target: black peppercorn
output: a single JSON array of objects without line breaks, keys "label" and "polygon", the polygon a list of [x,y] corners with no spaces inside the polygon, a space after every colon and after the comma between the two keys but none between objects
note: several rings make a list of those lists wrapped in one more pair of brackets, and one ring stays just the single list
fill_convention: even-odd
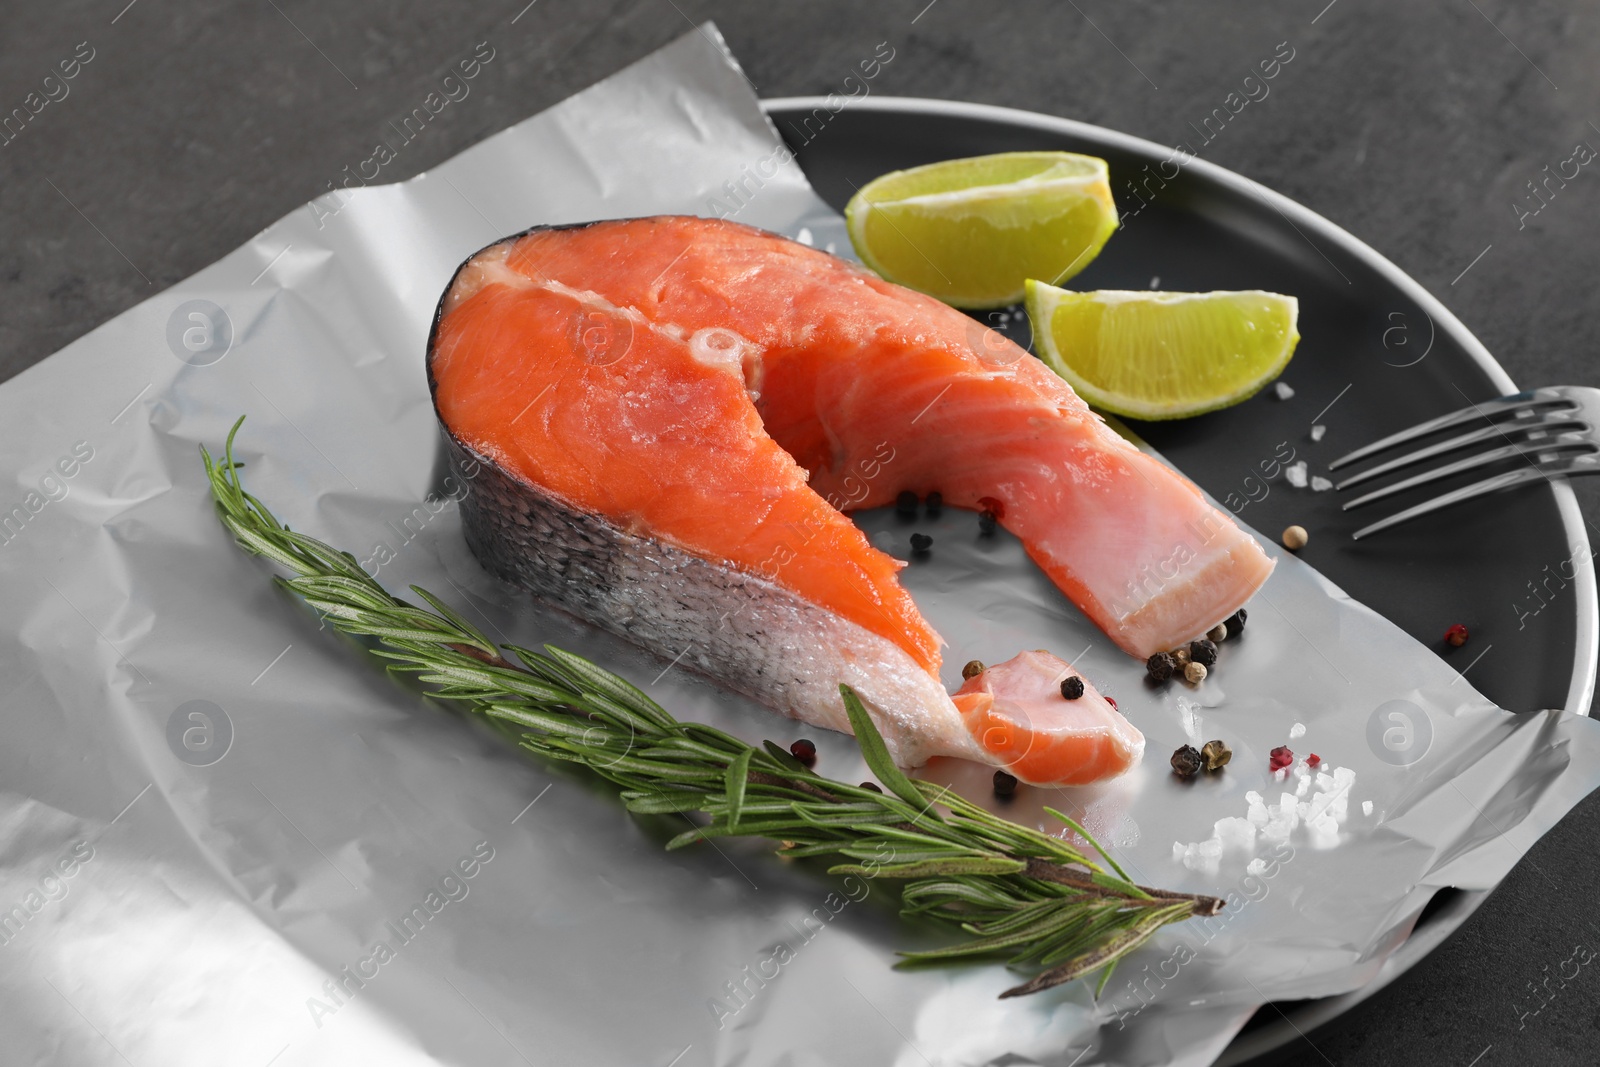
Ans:
[{"label": "black peppercorn", "polygon": [[1169,652],[1159,652],[1150,656],[1147,660],[1146,666],[1148,676],[1152,682],[1161,683],[1167,681],[1178,668],[1174,658]]},{"label": "black peppercorn", "polygon": [[896,506],[896,512],[899,517],[908,519],[916,516],[918,505],[917,495],[909,490],[900,492],[897,497]]},{"label": "black peppercorn", "polygon": [[981,533],[987,535],[994,533],[997,525],[997,518],[993,512],[987,509],[979,512],[979,528]]},{"label": "black peppercorn", "polygon": [[985,666],[981,661],[974,659],[965,664],[962,670],[962,676],[964,680],[969,680],[983,673]]},{"label": "black peppercorn", "polygon": [[1245,627],[1248,614],[1247,609],[1241,608],[1224,622],[1228,638],[1236,638]]},{"label": "black peppercorn", "polygon": [[926,554],[930,549],[934,539],[929,535],[921,533],[913,533],[910,537],[910,543],[912,551],[919,554]]},{"label": "black peppercorn", "polygon": [[1189,646],[1190,660],[1208,668],[1215,665],[1218,655],[1217,645],[1209,639],[1203,638],[1191,642]]},{"label": "black peppercorn", "polygon": [[1063,680],[1060,685],[1061,696],[1068,700],[1076,700],[1084,696],[1085,688],[1082,678],[1076,676],[1072,676]]},{"label": "black peppercorn", "polygon": [[996,770],[993,777],[993,787],[995,795],[1001,797],[1009,797],[1014,794],[1018,781],[1016,777],[1002,770]]},{"label": "black peppercorn", "polygon": [[1198,773],[1204,763],[1200,752],[1190,745],[1184,745],[1175,751],[1171,758],[1171,765],[1175,773],[1183,778],[1189,778]]},{"label": "black peppercorn", "polygon": [[816,745],[808,739],[800,739],[793,742],[790,747],[791,754],[800,762],[808,768],[815,765],[817,757]]},{"label": "black peppercorn", "polygon": [[928,494],[925,501],[926,513],[929,518],[938,518],[942,513],[942,503],[943,505],[942,493],[938,491],[933,491]]}]

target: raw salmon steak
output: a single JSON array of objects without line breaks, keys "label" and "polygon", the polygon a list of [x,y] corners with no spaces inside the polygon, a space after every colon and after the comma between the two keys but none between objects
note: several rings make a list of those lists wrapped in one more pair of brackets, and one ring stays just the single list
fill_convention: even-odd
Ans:
[{"label": "raw salmon steak", "polygon": [[1268,577],[1273,565],[1257,544],[1185,479],[1113,433],[1054,373],[1012,343],[954,309],[811,247],[736,223],[687,217],[656,217],[537,229],[491,245],[461,266],[441,299],[427,354],[430,389],[453,456],[474,477],[462,510],[468,544],[489,569],[579,616],[805,722],[848,731],[838,685],[855,688],[903,766],[940,754],[985,760],[1032,782],[1081,782],[1117,774],[1138,760],[1143,738],[1090,687],[1077,702],[1033,690],[1077,673],[1067,664],[1027,654],[987,671],[986,689],[949,696],[939,682],[940,640],[895,577],[903,564],[873,547],[844,513],[938,490],[949,506],[991,511],[1073,602],[1127,652],[1140,657],[1184,643],[1236,611]]}]

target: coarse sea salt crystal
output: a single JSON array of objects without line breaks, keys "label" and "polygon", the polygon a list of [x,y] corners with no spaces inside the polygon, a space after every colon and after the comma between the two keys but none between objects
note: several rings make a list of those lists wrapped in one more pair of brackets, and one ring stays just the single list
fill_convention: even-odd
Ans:
[{"label": "coarse sea salt crystal", "polygon": [[1190,843],[1174,842],[1172,858],[1192,870],[1216,873],[1224,849],[1235,849],[1247,851],[1253,848],[1257,832],[1257,826],[1247,818],[1227,817],[1215,822],[1211,837],[1205,841]]},{"label": "coarse sea salt crystal", "polygon": [[1266,827],[1269,820],[1269,814],[1261,794],[1255,791],[1250,791],[1245,795],[1248,805],[1247,820],[1258,828]]},{"label": "coarse sea salt crystal", "polygon": [[1205,841],[1185,845],[1179,842],[1174,842],[1173,857],[1187,868],[1202,873],[1215,874],[1219,868],[1222,851],[1222,842],[1215,837]]},{"label": "coarse sea salt crystal", "polygon": [[1217,821],[1214,825],[1213,837],[1221,842],[1224,848],[1235,848],[1248,849],[1253,847],[1258,829],[1248,818],[1228,817]]},{"label": "coarse sea salt crystal", "polygon": [[1347,793],[1335,794],[1330,808],[1330,812],[1341,824],[1347,819],[1349,798]]},{"label": "coarse sea salt crystal", "polygon": [[1326,491],[1332,489],[1334,484],[1331,480],[1321,476],[1312,476],[1310,480],[1310,484],[1313,491],[1320,492]]},{"label": "coarse sea salt crystal", "polygon": [[1277,396],[1281,400],[1287,400],[1291,398],[1295,395],[1294,389],[1285,382],[1280,380],[1274,384],[1274,390]]},{"label": "coarse sea salt crystal", "polygon": [[[1309,846],[1318,850],[1338,846],[1356,771],[1323,763],[1324,770],[1313,770],[1302,760],[1272,773],[1274,780],[1286,782],[1292,771],[1297,780],[1294,793],[1281,792],[1276,802],[1270,805],[1258,790],[1246,791],[1247,816],[1217,819],[1209,839],[1193,843],[1173,842],[1173,859],[1193,871],[1214,875],[1219,872],[1224,853],[1237,850],[1250,851],[1259,843],[1275,844],[1288,841],[1297,829],[1303,827]],[[1258,876],[1266,870],[1266,861],[1252,857],[1245,871]],[[1362,813],[1371,816],[1374,803],[1363,801]],[[1304,727],[1297,723],[1294,728],[1303,732]]]},{"label": "coarse sea salt crystal", "polygon": [[1285,479],[1295,488],[1305,488],[1308,480],[1307,465],[1306,461],[1299,461],[1284,468]]},{"label": "coarse sea salt crystal", "polygon": [[1320,818],[1329,811],[1334,802],[1334,795],[1327,793],[1318,793],[1308,801],[1300,804],[1300,813],[1303,820],[1309,822]]},{"label": "coarse sea salt crystal", "polygon": [[1329,799],[1328,814],[1342,825],[1347,816],[1350,792],[1357,773],[1351,768],[1334,768],[1326,786],[1319,780],[1319,787]]},{"label": "coarse sea salt crystal", "polygon": [[1261,836],[1268,841],[1279,842],[1287,840],[1300,821],[1297,800],[1293,794],[1283,792],[1276,807],[1269,809],[1269,821],[1266,827],[1262,829]]},{"label": "coarse sea salt crystal", "polygon": [[1306,733],[1306,727],[1301,723],[1296,722],[1291,728],[1289,732],[1289,738],[1292,740],[1297,739]]},{"label": "coarse sea salt crystal", "polygon": [[1326,426],[1321,424],[1314,424],[1310,430],[1310,437],[1313,442],[1317,442],[1322,439],[1326,431]]},{"label": "coarse sea salt crystal", "polygon": [[1336,846],[1339,840],[1339,824],[1332,815],[1324,813],[1311,818],[1306,824],[1312,847],[1318,849],[1326,849]]}]

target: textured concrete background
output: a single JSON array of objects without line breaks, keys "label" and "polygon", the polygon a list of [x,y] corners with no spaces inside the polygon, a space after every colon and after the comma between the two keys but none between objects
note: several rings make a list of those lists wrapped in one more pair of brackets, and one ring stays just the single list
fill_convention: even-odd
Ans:
[{"label": "textured concrete background", "polygon": [[[831,92],[881,40],[897,49],[872,92],[969,100],[1046,111],[1174,144],[1284,40],[1297,51],[1293,64],[1206,151],[1206,157],[1293,197],[1368,241],[1447,303],[1523,385],[1600,382],[1594,343],[1600,316],[1600,159],[1538,201],[1526,186],[1586,143],[1600,151],[1600,5],[1498,0],[1300,0],[1268,6],[1239,0],[1176,4],[1095,0],[740,3],[658,0],[465,3],[315,4],[300,0],[108,0],[13,7],[0,38],[0,114],[22,106],[63,59],[93,55],[0,152],[0,375],[6,378],[231,250],[363,159],[481,41],[496,50],[466,99],[450,104],[383,169],[383,180],[401,180],[618,69],[709,17],[715,19],[762,96]],[[1584,967],[1563,986],[1558,974],[1578,944],[1600,950],[1600,933],[1583,903],[1600,872],[1591,843],[1600,827],[1600,803],[1590,800],[1551,833],[1452,941],[1373,1001],[1264,1063],[1495,1064],[1600,1062],[1600,966]],[[1586,516],[1600,516],[1600,486],[1578,485]]]}]

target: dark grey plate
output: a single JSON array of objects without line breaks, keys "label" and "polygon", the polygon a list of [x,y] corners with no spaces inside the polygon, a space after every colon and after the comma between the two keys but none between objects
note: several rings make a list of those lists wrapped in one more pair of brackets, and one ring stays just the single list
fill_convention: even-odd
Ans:
[{"label": "dark grey plate", "polygon": [[[887,171],[949,158],[1006,151],[1052,149],[1089,153],[1107,159],[1124,226],[1071,285],[1081,289],[1266,289],[1299,297],[1301,342],[1283,377],[1296,393],[1283,401],[1270,389],[1232,409],[1178,422],[1130,423],[1130,427],[1264,537],[1297,523],[1312,533],[1303,557],[1350,593],[1453,662],[1481,692],[1512,712],[1556,707],[1588,713],[1598,661],[1596,590],[1585,527],[1570,486],[1542,484],[1504,493],[1354,543],[1348,535],[1389,509],[1341,512],[1339,495],[1263,480],[1260,465],[1287,443],[1316,475],[1331,458],[1398,429],[1517,388],[1480,342],[1435,298],[1370,247],[1306,208],[1220,167],[1195,159],[1174,172],[1168,147],[1089,125],[1023,111],[943,101],[871,97],[830,112],[822,98],[785,98],[764,104],[821,197],[841,210],[856,188]],[[1240,1063],[1329,1020],[1387,984],[1447,938],[1488,894],[1441,893],[1374,983],[1344,996],[1262,1010],[1221,1062]],[[1469,626],[1473,639],[1459,650],[1445,645],[1441,635],[1455,622]],[[1026,320],[997,325],[1026,344]],[[1309,439],[1314,422],[1327,427],[1320,443]]]}]

